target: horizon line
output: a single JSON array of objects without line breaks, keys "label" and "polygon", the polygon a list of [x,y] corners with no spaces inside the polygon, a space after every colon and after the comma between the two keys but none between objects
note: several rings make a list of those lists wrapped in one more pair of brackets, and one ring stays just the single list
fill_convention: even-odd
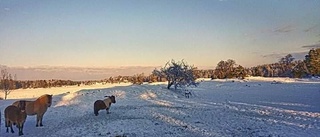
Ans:
[{"label": "horizon line", "polygon": [[[127,66],[123,65],[115,66],[70,66],[54,65],[43,65],[27,66],[12,66],[0,64],[0,67],[17,68],[31,69],[34,68],[80,68],[78,69],[84,68],[91,69],[89,68],[95,69],[99,69],[104,68],[108,69],[109,68],[135,68],[139,67],[148,68],[153,67],[158,68],[163,66],[159,65],[147,65],[149,66],[143,65],[137,65]],[[200,65],[202,66],[197,66],[193,65],[194,67],[201,68],[213,68],[216,66],[210,66],[204,65],[206,66]]]}]

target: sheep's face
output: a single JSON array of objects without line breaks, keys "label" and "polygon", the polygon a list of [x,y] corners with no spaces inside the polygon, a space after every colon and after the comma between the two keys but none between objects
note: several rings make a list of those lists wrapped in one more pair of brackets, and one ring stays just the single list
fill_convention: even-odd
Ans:
[{"label": "sheep's face", "polygon": [[52,96],[54,95],[49,95],[47,98],[47,106],[50,107],[52,103]]},{"label": "sheep's face", "polygon": [[19,105],[18,106],[21,110],[21,112],[25,112],[26,105],[26,101],[19,101]]},{"label": "sheep's face", "polygon": [[116,103],[115,96],[111,95],[113,96],[110,96],[110,98],[112,102],[112,103]]}]

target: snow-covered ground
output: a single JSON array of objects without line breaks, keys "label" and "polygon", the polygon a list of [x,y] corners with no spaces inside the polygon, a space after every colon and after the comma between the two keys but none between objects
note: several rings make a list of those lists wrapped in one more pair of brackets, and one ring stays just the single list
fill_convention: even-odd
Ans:
[{"label": "snow-covered ground", "polygon": [[[28,116],[25,125],[24,132],[24,136],[33,137],[42,137],[47,136],[58,137],[89,136],[87,137],[104,136],[108,136],[112,137],[117,136],[137,137],[148,136],[171,137],[184,137],[188,136],[192,137],[223,136],[242,136],[246,137],[253,136],[261,136],[272,137],[276,136],[299,137],[311,137],[320,136],[320,79],[263,78],[259,77],[250,77],[244,80],[202,80],[198,88],[187,88],[192,94],[189,99],[184,96],[184,91],[171,91],[166,89],[165,83],[134,85],[124,83],[118,84],[99,85],[83,87],[65,87],[45,89],[27,89],[12,91],[8,100],[0,100],[1,117],[1,131],[0,136],[5,137],[18,136],[17,129],[15,128],[16,134],[5,133],[3,110],[15,100],[24,99],[33,100],[43,94],[53,94],[53,105],[49,108],[44,117],[43,123],[43,127],[35,127],[35,116]],[[100,111],[99,116],[94,116],[93,109],[94,100],[103,99],[105,95],[115,95],[117,103],[111,105],[110,114],[106,114],[106,111]]]}]

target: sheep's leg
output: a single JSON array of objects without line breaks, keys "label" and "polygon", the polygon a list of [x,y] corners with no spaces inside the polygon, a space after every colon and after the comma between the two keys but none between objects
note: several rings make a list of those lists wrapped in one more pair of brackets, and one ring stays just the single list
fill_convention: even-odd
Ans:
[{"label": "sheep's leg", "polygon": [[23,123],[19,124],[19,136],[22,135],[23,135]]},{"label": "sheep's leg", "polygon": [[110,114],[109,109],[110,108],[106,108],[107,114]]},{"label": "sheep's leg", "polygon": [[12,123],[9,121],[6,122],[7,131],[6,131],[8,134],[9,130],[8,132],[10,126],[11,130],[11,133],[14,133],[12,126]]},{"label": "sheep's leg", "polygon": [[43,125],[42,123],[43,115],[44,114],[40,115],[40,127],[44,126]]},{"label": "sheep's leg", "polygon": [[14,131],[12,127],[12,123],[11,125],[10,123],[11,133],[14,133]]},{"label": "sheep's leg", "polygon": [[18,122],[17,125],[19,136],[21,135],[21,126]]},{"label": "sheep's leg", "polygon": [[95,116],[98,116],[100,114],[98,112],[100,111],[95,109],[94,112]]},{"label": "sheep's leg", "polygon": [[36,122],[36,127],[40,126],[38,125],[39,121],[39,119],[40,115],[38,114],[37,113]]},{"label": "sheep's leg", "polygon": [[9,123],[7,120],[5,123],[5,127],[7,128],[6,131],[8,134],[9,130],[9,125],[8,127]]},{"label": "sheep's leg", "polygon": [[23,131],[24,125],[24,123],[22,123],[22,124],[21,128],[22,126],[21,130]]}]

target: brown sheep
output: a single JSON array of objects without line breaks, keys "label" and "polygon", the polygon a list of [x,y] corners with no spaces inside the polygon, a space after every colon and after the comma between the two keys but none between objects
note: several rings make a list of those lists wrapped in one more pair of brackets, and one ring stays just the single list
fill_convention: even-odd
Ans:
[{"label": "brown sheep", "polygon": [[109,114],[109,110],[111,106],[111,103],[116,103],[115,96],[111,95],[113,96],[104,96],[107,97],[107,98],[103,100],[99,100],[95,101],[94,106],[94,112],[95,116],[98,116],[99,109],[100,110],[106,109],[107,113],[108,114]]},{"label": "brown sheep", "polygon": [[[41,126],[43,126],[42,122],[44,114],[45,114],[49,106],[50,107],[52,103],[52,95],[45,94],[41,96],[34,101],[26,101],[26,114],[30,116],[35,115],[36,115],[36,127]],[[19,102],[20,101],[17,101],[12,104],[13,105],[18,106]]]},{"label": "brown sheep", "polygon": [[9,126],[11,129],[11,133],[14,133],[12,126],[12,124],[16,125],[19,130],[19,136],[22,135],[23,135],[23,128],[27,115],[25,109],[26,105],[26,101],[19,101],[19,102],[18,106],[11,105],[6,108],[4,112],[5,114],[5,126],[7,127],[6,131],[8,134],[9,130]]}]

